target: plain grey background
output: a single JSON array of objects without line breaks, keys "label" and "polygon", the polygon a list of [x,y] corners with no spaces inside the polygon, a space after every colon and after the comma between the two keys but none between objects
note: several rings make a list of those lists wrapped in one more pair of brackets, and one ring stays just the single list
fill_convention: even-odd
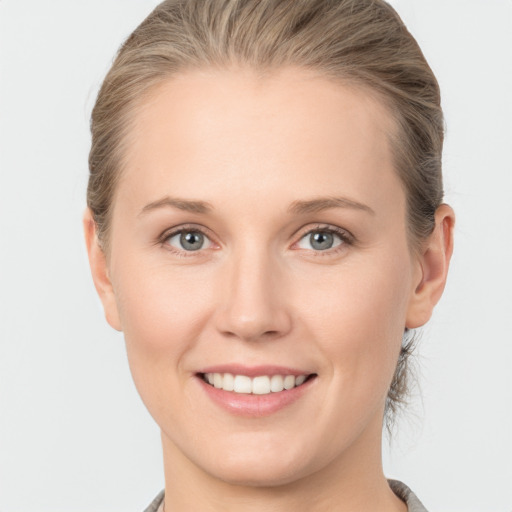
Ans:
[{"label": "plain grey background", "polygon": [[[65,0],[0,0],[0,512],[141,511],[163,486],[159,432],[138,398],[127,366],[122,337],[107,327],[90,279],[81,229],[87,174],[88,120],[97,90],[119,44],[158,2],[151,0],[90,0],[82,3]],[[391,443],[384,450],[386,473],[409,484],[431,512],[492,512],[512,510],[512,172],[510,149],[512,145],[512,0],[396,0],[392,2],[420,44],[440,81],[447,124],[445,168],[446,199],[457,212],[456,247],[449,283],[433,319],[424,332],[417,359],[420,386]]]}]

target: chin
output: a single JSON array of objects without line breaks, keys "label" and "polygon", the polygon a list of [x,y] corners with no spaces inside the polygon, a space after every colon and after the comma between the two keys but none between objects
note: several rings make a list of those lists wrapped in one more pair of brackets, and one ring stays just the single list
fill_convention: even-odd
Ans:
[{"label": "chin", "polygon": [[248,461],[243,464],[239,464],[231,466],[216,466],[210,475],[231,485],[250,487],[277,487],[290,484],[306,476],[308,472],[303,468],[299,468],[295,465],[286,467],[280,464],[271,466],[252,461]]},{"label": "chin", "polygon": [[233,448],[224,450],[222,455],[214,457],[210,460],[196,461],[203,469],[213,477],[232,485],[256,487],[275,487],[289,484],[313,472],[314,463],[307,454],[292,447],[288,449],[281,444],[280,446],[262,449],[244,450]]}]

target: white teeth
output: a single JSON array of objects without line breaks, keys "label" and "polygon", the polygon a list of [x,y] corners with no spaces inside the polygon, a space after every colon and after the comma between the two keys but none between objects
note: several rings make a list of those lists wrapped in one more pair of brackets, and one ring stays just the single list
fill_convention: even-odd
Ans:
[{"label": "white teeth", "polygon": [[252,393],[261,395],[265,394],[269,394],[271,390],[270,387],[270,378],[267,376],[257,376],[252,381]]},{"label": "white teeth", "polygon": [[236,375],[234,379],[234,391],[237,393],[251,393],[252,391],[252,382],[250,377],[241,375]]},{"label": "white teeth", "polygon": [[297,377],[296,377],[295,381],[295,385],[298,386],[302,384],[303,384],[306,379],[306,377],[305,375],[301,375]]},{"label": "white teeth", "polygon": [[223,377],[223,384],[222,388],[226,391],[233,391],[234,389],[234,376],[229,373],[225,373]]},{"label": "white teeth", "polygon": [[284,387],[284,380],[282,376],[280,375],[275,375],[271,377],[270,382],[270,390],[273,392],[278,392],[283,391]]},{"label": "white teeth", "polygon": [[213,383],[214,387],[219,389],[223,387],[223,377],[222,375],[218,373],[214,373],[214,381]]},{"label": "white teeth", "polygon": [[284,379],[284,389],[287,390],[292,389],[295,385],[295,376],[291,375],[287,375]]},{"label": "white teeth", "polygon": [[307,375],[301,375],[297,376],[291,375],[286,375],[258,376],[253,378],[243,375],[234,375],[230,373],[205,373],[204,380],[216,388],[237,393],[265,395],[274,392],[280,392],[284,390],[288,390],[301,385],[305,382]]}]

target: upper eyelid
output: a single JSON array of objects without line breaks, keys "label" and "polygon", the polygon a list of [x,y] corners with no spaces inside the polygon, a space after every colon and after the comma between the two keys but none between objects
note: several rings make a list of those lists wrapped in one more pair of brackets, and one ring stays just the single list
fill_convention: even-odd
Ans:
[{"label": "upper eyelid", "polygon": [[339,236],[343,239],[353,242],[355,241],[355,237],[353,236],[351,232],[344,228],[328,224],[317,224],[314,228],[310,228],[303,232],[300,239],[309,234],[316,231],[320,232],[324,231],[333,233]]},{"label": "upper eyelid", "polygon": [[185,225],[174,226],[176,227],[166,229],[162,233],[158,238],[163,241],[182,232],[187,231],[192,232],[196,231],[201,233],[209,238],[212,238],[211,231],[207,228],[203,226],[191,224],[183,224]]}]

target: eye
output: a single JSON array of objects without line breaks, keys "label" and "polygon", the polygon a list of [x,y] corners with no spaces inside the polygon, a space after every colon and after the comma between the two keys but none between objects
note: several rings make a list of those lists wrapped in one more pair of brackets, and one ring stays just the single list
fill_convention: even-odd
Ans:
[{"label": "eye", "polygon": [[317,228],[317,229],[310,231],[304,235],[298,243],[297,246],[302,249],[307,249],[317,251],[327,251],[349,242],[347,234],[340,230],[341,231],[331,228]]},{"label": "eye", "polygon": [[180,251],[192,252],[212,247],[212,243],[206,235],[197,229],[182,229],[165,236],[164,243]]}]

